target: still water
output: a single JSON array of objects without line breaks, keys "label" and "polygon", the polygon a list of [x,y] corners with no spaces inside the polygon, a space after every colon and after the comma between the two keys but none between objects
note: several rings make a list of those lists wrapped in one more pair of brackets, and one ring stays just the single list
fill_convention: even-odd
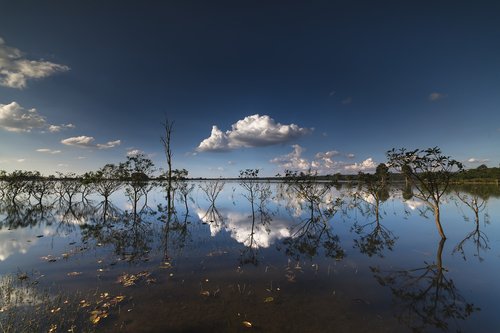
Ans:
[{"label": "still water", "polygon": [[[174,196],[175,214],[167,214],[165,193],[161,186],[152,187],[147,197],[141,196],[135,210],[124,189],[113,194],[107,203],[95,193],[82,200],[78,194],[70,200],[51,195],[39,202],[23,194],[12,200],[5,192],[0,207],[0,316],[3,332],[88,332],[209,332],[213,331],[308,332],[500,332],[500,288],[498,284],[500,261],[500,190],[496,186],[452,189],[442,201],[441,220],[448,239],[442,241],[436,228],[432,211],[427,209],[425,203],[396,187],[391,188],[379,204],[379,218],[376,213],[376,200],[362,188],[347,185],[309,184],[307,188],[297,188],[281,183],[248,183],[207,181],[184,184],[191,190],[185,197],[179,190]],[[476,202],[477,216],[469,204]]]}]

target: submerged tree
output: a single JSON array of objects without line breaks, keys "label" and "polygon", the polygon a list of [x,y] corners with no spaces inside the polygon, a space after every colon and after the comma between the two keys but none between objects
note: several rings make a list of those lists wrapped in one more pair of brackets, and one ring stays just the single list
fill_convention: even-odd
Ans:
[{"label": "submerged tree", "polygon": [[189,199],[190,193],[194,190],[195,184],[189,182],[187,178],[189,172],[185,169],[176,169],[172,171],[173,180],[172,201],[174,201],[175,197],[175,192],[179,192],[180,196],[180,201],[184,204],[185,208],[185,212],[186,218],[189,213],[188,201]]},{"label": "submerged tree", "polygon": [[171,138],[174,122],[167,119],[163,124],[164,130],[164,134],[161,139],[163,145],[164,151],[167,161],[167,169],[166,173],[167,177],[167,207],[169,211],[172,210],[172,171],[173,173],[172,166],[172,155],[171,142]]},{"label": "submerged tree", "polygon": [[463,165],[450,157],[442,154],[439,148],[436,147],[423,150],[418,149],[409,151],[403,148],[398,150],[394,149],[387,152],[388,162],[389,166],[404,174],[408,179],[416,190],[414,196],[421,200],[433,210],[437,228],[441,238],[446,239],[446,237],[440,221],[440,206],[442,199],[448,188],[453,177],[459,172],[463,170]]},{"label": "submerged tree", "polygon": [[152,187],[149,181],[155,169],[153,163],[145,154],[139,153],[127,157],[127,161],[119,166],[124,171],[124,176],[127,180],[126,194],[129,198],[133,206],[133,210],[134,216],[137,216],[137,204],[142,197],[146,198],[143,207],[144,209],[147,205],[147,196]]},{"label": "submerged tree", "polygon": [[[384,164],[380,164],[375,174],[366,174],[362,172],[359,172],[358,177],[361,182],[358,191],[355,195],[360,196],[363,201],[369,206],[373,208],[375,217],[378,224],[380,215],[380,205],[384,202],[389,199],[390,195],[388,185],[388,177],[387,168]],[[381,169],[379,172],[379,168]]]},{"label": "submerged tree", "polygon": [[[466,259],[465,249],[464,248],[468,241],[472,240],[472,241],[475,246],[476,253],[474,254],[480,262],[484,260],[481,256],[481,251],[485,251],[489,249],[489,239],[485,232],[480,230],[480,219],[479,214],[485,210],[487,202],[487,200],[481,197],[481,190],[474,187],[470,193],[466,193],[456,190],[455,194],[459,201],[472,210],[474,214],[474,220],[475,226],[473,230],[466,235],[464,239],[459,242],[454,248],[453,253],[460,252],[464,260]],[[488,223],[487,213],[485,215],[485,223]],[[463,216],[465,220],[469,219],[465,216]]]},{"label": "submerged tree", "polygon": [[260,170],[258,169],[246,169],[240,171],[239,178],[239,184],[245,190],[242,194],[249,202],[251,206],[251,228],[249,238],[248,247],[242,254],[242,263],[250,263],[257,264],[257,255],[255,250],[259,247],[254,243],[254,239],[257,215],[260,217],[260,222],[267,232],[271,232],[268,227],[271,221],[271,217],[266,207],[267,202],[271,195],[270,185],[269,182],[262,182],[258,177]]},{"label": "submerged tree", "polygon": [[295,205],[295,215],[300,215],[305,212],[304,217],[291,231],[291,236],[285,239],[283,243],[286,247],[286,253],[298,260],[300,254],[305,254],[311,257],[315,256],[320,248],[323,248],[326,256],[335,258],[340,260],[344,257],[345,253],[340,244],[340,240],[338,235],[334,234],[329,221],[341,208],[343,202],[341,198],[334,198],[331,194],[331,183],[319,182],[315,179],[316,174],[310,171],[298,173],[299,172],[285,171],[284,183],[285,187],[281,196],[285,197],[289,205]]},{"label": "submerged tree", "polygon": [[216,229],[222,227],[224,220],[222,216],[216,207],[216,201],[219,195],[223,189],[225,185],[224,181],[220,179],[214,179],[216,180],[205,181],[199,185],[199,187],[205,195],[206,199],[210,204],[204,215],[200,219],[206,223],[212,223]]}]

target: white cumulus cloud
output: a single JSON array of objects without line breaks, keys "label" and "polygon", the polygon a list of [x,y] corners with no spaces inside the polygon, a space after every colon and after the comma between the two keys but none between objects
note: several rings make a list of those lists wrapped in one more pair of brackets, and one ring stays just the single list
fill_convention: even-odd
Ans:
[{"label": "white cumulus cloud", "polygon": [[302,153],[304,150],[300,145],[296,144],[297,145],[292,145],[293,151],[290,153],[285,155],[279,156],[275,158],[270,161],[271,163],[278,164],[281,168],[285,169],[294,170],[306,170],[311,167],[311,163],[306,160],[307,159],[302,158]]},{"label": "white cumulus cloud", "polygon": [[36,108],[27,109],[14,101],[8,104],[0,104],[0,128],[12,132],[30,132],[35,129],[43,132],[48,131],[52,133],[58,132],[64,129],[76,128],[74,124],[64,124],[58,125],[48,124],[44,116],[39,113]]},{"label": "white cumulus cloud", "polygon": [[46,121],[44,117],[39,114],[35,108],[30,109],[26,109],[18,104],[17,102],[12,102],[9,104],[0,104],[0,127],[8,131],[15,132],[29,132],[35,128],[40,129],[46,127]]},{"label": "white cumulus cloud", "polygon": [[30,60],[26,59],[23,53],[19,49],[12,47],[6,45],[4,40],[0,37],[0,85],[7,87],[21,89],[27,87],[27,80],[32,79],[38,79],[46,77],[58,72],[62,72],[70,70],[68,66],[58,64],[43,60]]},{"label": "white cumulus cloud", "polygon": [[280,168],[285,169],[300,171],[311,169],[319,174],[345,173],[349,174],[356,173],[360,171],[367,172],[371,172],[376,169],[377,163],[372,158],[368,158],[360,163],[356,163],[333,159],[337,157],[351,158],[350,154],[346,155],[334,150],[323,152],[319,152],[314,155],[314,159],[310,161],[306,158],[302,156],[304,149],[298,145],[292,145],[293,150],[291,153],[274,158],[270,160],[270,163],[277,164]]},{"label": "white cumulus cloud", "polygon": [[294,124],[286,125],[282,125],[267,115],[260,116],[258,113],[254,115],[248,116],[232,125],[232,129],[224,132],[214,125],[212,128],[211,135],[200,143],[196,150],[199,152],[218,151],[225,151],[242,148],[268,146],[283,143],[285,143],[309,133],[312,129],[302,128]]},{"label": "white cumulus cloud", "polygon": [[350,165],[346,165],[344,166],[345,170],[349,171],[358,172],[360,171],[365,172],[370,172],[375,170],[377,166],[377,163],[371,158],[367,158],[367,159],[360,163],[355,163]]},{"label": "white cumulus cloud", "polygon": [[127,156],[135,156],[140,154],[144,154],[145,153],[141,150],[137,149],[132,149],[134,150],[130,150],[127,152]]},{"label": "white cumulus cloud", "polygon": [[61,140],[62,144],[70,146],[74,146],[84,148],[90,148],[107,149],[115,147],[121,144],[121,140],[110,141],[106,143],[102,144],[96,144],[95,142],[95,138],[90,136],[79,136],[75,137],[71,137],[66,139]]}]

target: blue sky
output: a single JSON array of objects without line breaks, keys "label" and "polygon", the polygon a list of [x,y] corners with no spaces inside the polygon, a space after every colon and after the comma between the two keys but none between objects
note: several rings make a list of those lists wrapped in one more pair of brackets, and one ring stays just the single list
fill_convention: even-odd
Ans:
[{"label": "blue sky", "polygon": [[0,169],[11,171],[15,169],[40,170],[45,174],[94,170],[109,162],[118,163],[135,151],[147,153],[159,168],[166,164],[160,140],[165,115],[175,122],[173,136],[174,168],[187,168],[192,176],[236,176],[241,168],[261,168],[264,175],[273,175],[286,168],[298,170],[312,168],[324,173],[369,171],[385,159],[385,152],[393,147],[424,148],[438,146],[447,154],[471,167],[484,163],[490,166],[498,166],[500,159],[500,23],[500,4],[490,1],[462,2],[375,2],[371,1],[279,2],[230,2],[210,1],[150,2],[128,1],[103,3],[90,1],[12,1],[8,3],[1,1],[0,9]]}]

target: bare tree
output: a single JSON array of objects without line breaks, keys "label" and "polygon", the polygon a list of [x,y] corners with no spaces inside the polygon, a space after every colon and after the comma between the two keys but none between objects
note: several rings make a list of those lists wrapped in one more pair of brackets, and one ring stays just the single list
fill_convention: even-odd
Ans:
[{"label": "bare tree", "polygon": [[167,197],[168,211],[170,212],[172,205],[172,193],[171,195],[172,187],[172,159],[171,140],[171,136],[173,128],[174,122],[168,120],[168,117],[163,124],[164,130],[164,134],[161,138],[167,162],[168,169],[167,170]]}]

